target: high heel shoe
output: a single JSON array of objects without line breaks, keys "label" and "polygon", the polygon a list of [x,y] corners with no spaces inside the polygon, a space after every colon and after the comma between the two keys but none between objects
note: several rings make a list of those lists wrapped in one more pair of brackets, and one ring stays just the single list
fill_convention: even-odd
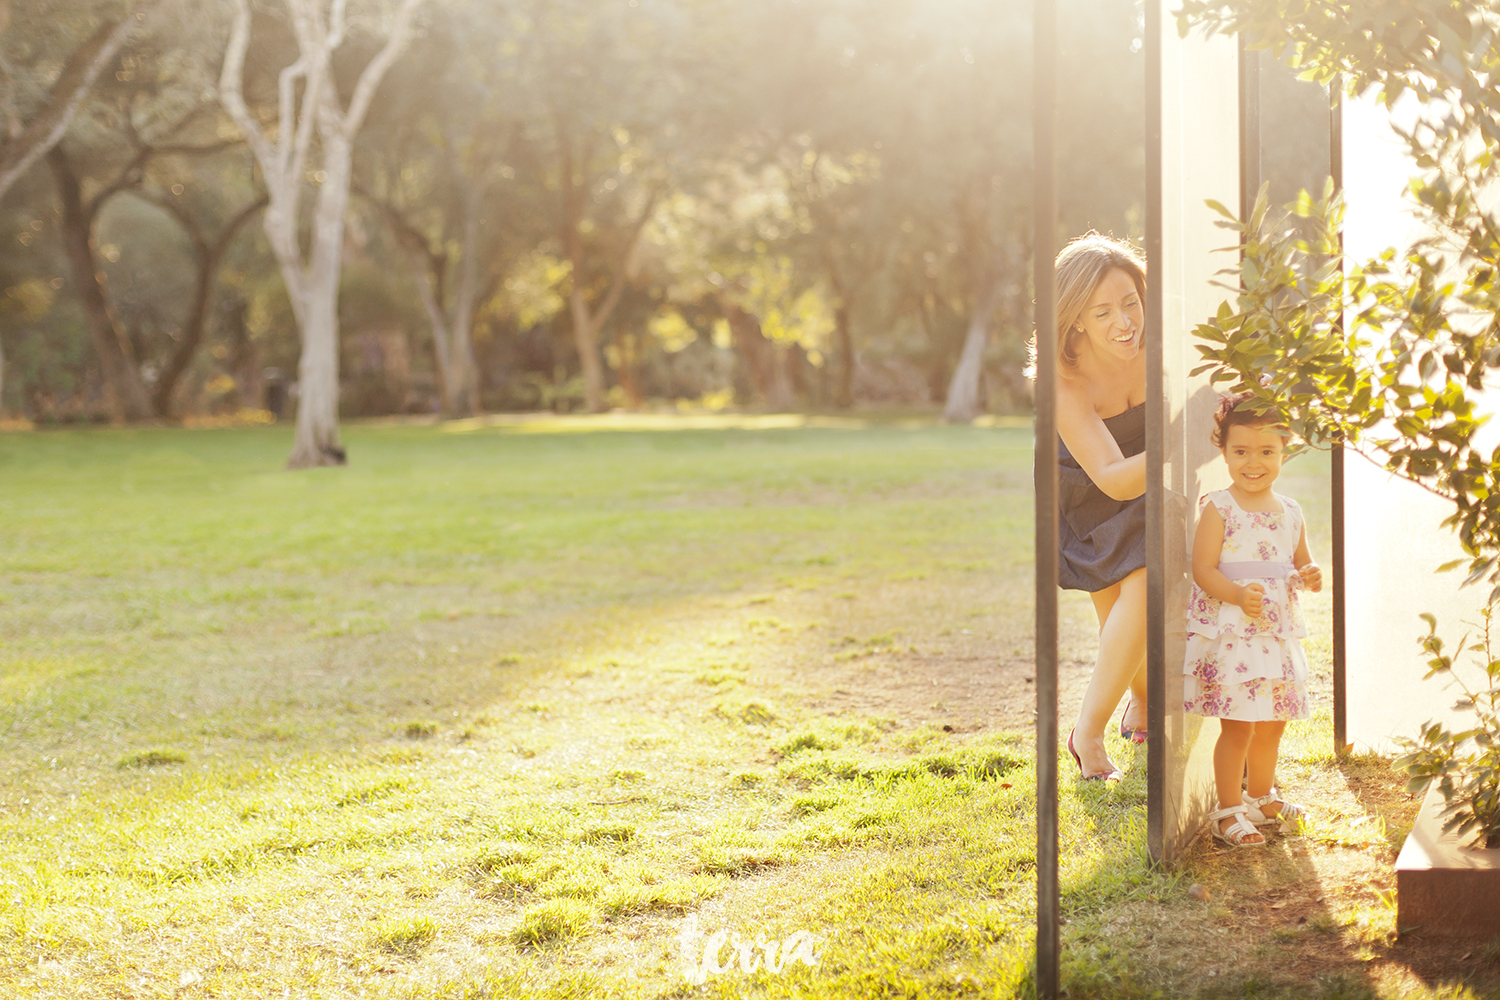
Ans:
[{"label": "high heel shoe", "polygon": [[1119,781],[1123,779],[1123,774],[1117,769],[1113,769],[1107,772],[1101,772],[1093,774],[1084,774],[1080,756],[1074,747],[1073,738],[1075,728],[1070,730],[1067,742],[1067,748],[1079,768],[1082,780],[1089,781]]},{"label": "high heel shoe", "polygon": [[1122,714],[1119,732],[1122,739],[1127,740],[1135,744],[1142,744],[1148,741],[1148,732],[1144,729],[1131,729],[1126,726],[1125,719],[1133,706],[1133,696],[1127,703],[1125,710]]}]

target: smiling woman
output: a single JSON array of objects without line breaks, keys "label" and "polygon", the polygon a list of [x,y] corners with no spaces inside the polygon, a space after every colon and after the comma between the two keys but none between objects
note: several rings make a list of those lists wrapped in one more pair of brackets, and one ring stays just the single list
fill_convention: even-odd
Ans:
[{"label": "smiling woman", "polygon": [[1121,724],[1121,736],[1141,743],[1145,738],[1145,438],[1144,267],[1135,248],[1093,232],[1071,242],[1056,257],[1059,370],[1056,417],[1059,436],[1059,585],[1091,593],[1100,624],[1100,653],[1068,746],[1086,780],[1118,780],[1121,776],[1104,746],[1104,728],[1127,687],[1133,692]]}]

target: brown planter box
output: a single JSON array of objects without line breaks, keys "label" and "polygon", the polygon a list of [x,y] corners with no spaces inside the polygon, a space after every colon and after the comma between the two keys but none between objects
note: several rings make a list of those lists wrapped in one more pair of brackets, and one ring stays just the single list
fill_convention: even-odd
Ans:
[{"label": "brown planter box", "polygon": [[1397,887],[1398,927],[1402,933],[1415,931],[1435,937],[1490,937],[1500,933],[1500,849],[1477,849],[1463,846],[1456,835],[1443,833],[1439,814],[1444,804],[1435,782],[1428,787],[1412,830],[1406,839],[1397,861]]}]

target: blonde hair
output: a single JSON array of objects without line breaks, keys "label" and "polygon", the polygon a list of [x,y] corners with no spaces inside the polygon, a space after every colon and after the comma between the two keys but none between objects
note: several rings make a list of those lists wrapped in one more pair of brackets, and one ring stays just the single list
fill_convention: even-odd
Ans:
[{"label": "blonde hair", "polygon": [[[1145,263],[1140,252],[1129,243],[1091,231],[1068,243],[1057,255],[1055,262],[1057,344],[1060,375],[1076,370],[1079,359],[1075,343],[1082,334],[1076,324],[1098,286],[1111,270],[1122,269],[1130,276],[1143,302],[1146,296],[1146,280]],[[1034,337],[1029,344],[1031,363],[1027,374],[1035,379],[1036,341]]]}]

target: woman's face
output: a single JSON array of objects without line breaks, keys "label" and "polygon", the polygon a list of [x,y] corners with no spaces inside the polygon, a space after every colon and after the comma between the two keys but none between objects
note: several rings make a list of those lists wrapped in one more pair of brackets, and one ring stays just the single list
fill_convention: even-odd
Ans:
[{"label": "woman's face", "polygon": [[1106,272],[1075,324],[1083,330],[1086,340],[1097,355],[1129,361],[1141,351],[1144,333],[1144,305],[1138,290],[1129,272],[1116,268]]}]

